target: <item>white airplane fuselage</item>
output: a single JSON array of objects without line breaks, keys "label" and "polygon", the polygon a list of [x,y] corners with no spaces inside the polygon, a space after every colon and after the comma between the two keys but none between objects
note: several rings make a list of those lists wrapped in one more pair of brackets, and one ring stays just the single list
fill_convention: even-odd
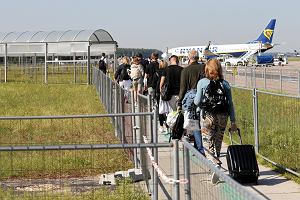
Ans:
[{"label": "white airplane fuselage", "polygon": [[[263,51],[269,49],[267,48],[263,48],[262,44],[260,43],[250,43],[248,44],[238,44],[218,45],[210,45],[209,50],[214,54],[230,54],[234,57],[239,57],[247,52],[252,51],[259,51],[259,50]],[[188,56],[189,51],[194,50],[198,51],[199,55],[203,55],[203,51],[208,47],[205,46],[188,46],[184,47],[179,47],[168,49],[168,54],[176,55],[180,57],[184,57]]]}]

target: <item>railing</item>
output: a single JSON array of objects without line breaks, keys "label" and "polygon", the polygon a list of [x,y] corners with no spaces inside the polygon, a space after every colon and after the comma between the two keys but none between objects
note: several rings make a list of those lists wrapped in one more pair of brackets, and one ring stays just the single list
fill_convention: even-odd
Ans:
[{"label": "railing", "polygon": [[224,75],[225,79],[229,81],[233,85],[241,87],[255,88],[283,93],[300,96],[300,70],[285,69],[284,67],[277,68],[257,67],[247,67],[239,66],[237,67],[224,67],[223,72],[224,70]]},{"label": "railing", "polygon": [[[152,199],[199,199],[204,197],[210,199],[259,199],[260,197],[249,192],[240,185],[231,179],[223,172],[216,168],[201,155],[187,142],[181,143],[185,151],[184,155],[179,149],[178,141],[174,139],[172,148],[147,150],[143,149],[137,149],[137,156],[142,160],[138,160],[135,166],[141,167],[143,172],[151,172],[144,174],[147,190],[151,195]],[[132,93],[121,88],[106,76],[94,68],[93,75],[93,82],[99,93],[101,100],[106,107],[107,111],[115,110],[117,112],[124,112],[131,110],[134,112],[153,112],[153,115],[143,116],[136,118],[132,118],[131,122],[133,127],[133,135],[137,134],[136,136],[137,142],[144,143],[151,142],[156,143],[160,141],[168,143],[169,136],[164,136],[157,133],[157,129],[156,110],[149,96],[138,95],[137,106],[134,106],[133,95]],[[216,172],[219,175],[221,182],[214,186],[210,181],[212,172]],[[124,122],[117,122],[117,130],[124,128]],[[143,134],[146,140],[140,138]],[[129,104],[125,101],[130,99]],[[192,154],[197,156],[188,156]]]},{"label": "railing", "polygon": [[[111,119],[116,119],[116,121],[125,121],[124,118],[128,118],[144,116],[152,116],[154,113],[120,113],[116,114],[77,115],[63,116],[43,116],[1,117],[0,120],[1,136],[0,151],[0,198],[9,199],[15,198],[19,199],[26,198],[33,199],[37,198],[41,199],[56,198],[68,199],[72,197],[77,198],[103,199],[110,195],[108,191],[104,187],[99,184],[99,174],[112,173],[122,170],[127,170],[134,167],[133,163],[145,159],[140,157],[144,154],[136,154],[136,149],[153,148],[163,148],[170,147],[170,144],[148,143],[150,144],[133,143],[133,131],[128,130],[133,128],[131,123],[123,128],[128,131],[116,133],[119,139],[125,138],[124,143],[118,144],[118,139],[113,136],[114,130]],[[116,192],[121,192],[117,195],[132,194],[126,199],[140,199],[140,196],[148,196],[139,188],[144,185],[133,187],[131,183],[124,185],[123,190],[118,189]],[[145,174],[149,174],[145,168]]]},{"label": "railing", "polygon": [[[55,60],[54,56],[49,56],[46,62],[44,57],[37,56],[32,56],[23,57],[25,56],[9,57],[6,66],[4,59],[0,63],[0,83],[7,82],[35,83],[62,84],[90,84],[89,77],[91,80],[88,70],[92,71],[92,68],[98,65],[98,59],[92,59],[88,60],[85,56],[79,58],[79,56],[75,57],[69,60]],[[108,73],[113,70],[115,60],[107,58],[107,65]]]},{"label": "railing", "polygon": [[[138,95],[138,101],[134,102],[133,93],[126,91],[104,74],[93,68],[93,83],[99,95],[100,99],[108,114],[94,115],[62,116],[16,117],[0,117],[0,126],[3,130],[0,148],[0,170],[1,182],[0,197],[9,198],[27,198],[39,196],[41,198],[62,198],[81,197],[93,199],[101,198],[100,193],[110,194],[98,185],[99,174],[114,172],[118,170],[126,170],[130,167],[141,168],[144,176],[144,182],[139,185],[125,184],[121,193],[116,195],[131,194],[135,193],[139,196],[145,198],[145,193],[149,192],[152,199],[245,199],[259,199],[260,197],[250,192],[212,164],[184,139],[182,143],[174,140],[169,144],[167,135],[157,134],[157,123],[156,110],[149,96]],[[238,89],[234,89],[234,98],[241,98],[244,102],[235,103],[237,113],[246,113],[239,124],[248,127],[249,136],[260,152],[264,155],[263,147],[259,145],[262,140],[253,140],[254,133],[260,132],[260,122],[263,118],[255,115],[262,106],[254,97],[262,95],[260,91],[240,90],[246,94],[238,96]],[[211,183],[212,173],[216,173],[220,180],[215,184]],[[121,143],[117,144],[117,140],[112,139],[113,132]],[[48,141],[42,134],[53,135]],[[139,199],[139,197],[132,195],[123,198]],[[136,192],[142,186],[145,192]],[[122,160],[122,166],[116,164],[118,160]],[[98,136],[94,133],[106,133]],[[68,140],[64,140],[64,136],[69,136]],[[112,191],[119,192],[118,188]],[[297,112],[294,113],[297,118]]]},{"label": "railing", "polygon": [[[233,199],[259,199],[261,198],[245,189],[239,184],[229,177],[222,171],[214,166],[212,162],[209,161],[201,154],[184,138],[183,141],[183,149],[184,147],[183,156],[183,166],[184,170],[183,177],[189,180],[189,184],[186,184],[184,188],[185,199],[220,199],[224,200]],[[214,183],[212,183],[212,174],[215,174],[216,177],[218,177]]]},{"label": "railing", "polygon": [[[133,185],[130,181],[122,180],[117,181],[119,185],[99,185],[100,174],[104,174],[123,170],[125,171],[132,167],[126,156],[122,153],[124,149],[165,148],[169,148],[171,144],[155,144],[106,144],[84,145],[69,145],[35,146],[9,146],[0,148],[0,177],[0,198],[3,199],[110,199],[114,199],[122,197],[122,199],[148,199],[148,194],[141,189],[142,185]],[[115,154],[120,154],[119,158]]]},{"label": "railing", "polygon": [[257,153],[270,163],[295,175],[300,177],[300,163],[299,159],[300,151],[299,147],[300,143],[300,115],[299,111],[300,107],[300,97],[273,93],[252,89],[233,87],[232,89],[234,102],[238,125],[242,131],[244,143],[253,144]]}]

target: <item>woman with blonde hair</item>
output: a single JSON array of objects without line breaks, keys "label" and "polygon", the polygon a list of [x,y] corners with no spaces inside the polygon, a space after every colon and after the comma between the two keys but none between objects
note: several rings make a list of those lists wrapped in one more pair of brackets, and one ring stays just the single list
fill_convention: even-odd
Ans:
[{"label": "woman with blonde hair", "polygon": [[[221,147],[223,139],[224,132],[226,128],[228,116],[230,117],[232,131],[236,131],[237,127],[235,123],[235,115],[234,108],[232,100],[231,88],[228,82],[223,79],[222,68],[220,62],[216,59],[211,59],[206,63],[205,68],[205,78],[198,81],[197,88],[197,92],[194,101],[195,104],[200,107],[201,111],[201,115],[200,119],[201,129],[204,145],[208,151],[207,158],[213,161],[216,160],[210,156],[215,156],[218,158],[220,155]],[[214,164],[222,164],[219,162]]]},{"label": "woman with blonde hair", "polygon": [[135,100],[136,103],[137,101],[137,95],[138,93],[142,93],[142,82],[143,82],[142,78],[144,75],[143,67],[142,66],[139,61],[139,58],[137,57],[133,57],[131,67],[130,66],[131,71],[130,76],[133,82],[132,82]]},{"label": "woman with blonde hair", "polygon": [[[156,100],[158,103],[158,108],[160,105],[159,106],[160,99],[160,81],[162,76],[165,72],[166,69],[168,65],[169,64],[165,61],[163,60],[159,62],[159,68],[157,72],[158,78],[155,91]],[[165,120],[166,122],[166,114],[169,114],[165,112],[163,113],[159,113],[159,120],[160,126],[159,130],[160,132],[164,132],[165,131],[164,124]],[[159,107],[158,110],[160,110]],[[167,103],[169,104],[168,101]]]},{"label": "woman with blonde hair", "polygon": [[122,87],[126,90],[129,91],[131,86],[131,79],[128,73],[130,69],[130,61],[129,57],[126,56],[122,58],[122,64],[118,67],[114,77],[115,79],[119,84]]}]

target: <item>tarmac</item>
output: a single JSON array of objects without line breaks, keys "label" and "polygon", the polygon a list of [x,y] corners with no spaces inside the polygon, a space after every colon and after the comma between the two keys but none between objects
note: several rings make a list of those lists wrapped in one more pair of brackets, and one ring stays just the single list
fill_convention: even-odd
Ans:
[{"label": "tarmac", "polygon": [[[264,199],[279,200],[300,200],[300,185],[282,176],[278,173],[274,171],[270,168],[263,166],[259,164],[260,175],[258,181],[258,185],[254,184],[242,185],[247,189],[256,194],[260,196]],[[173,164],[172,155],[172,149],[166,149],[164,148],[159,150],[158,156],[159,164],[167,175],[172,175],[172,162]],[[227,174],[228,174],[226,158],[226,153],[228,145],[223,143],[220,160],[222,161],[222,170]],[[171,196],[166,196],[162,189],[161,189],[159,185],[159,200],[167,199],[169,200],[174,192],[172,185],[164,184],[168,192]],[[198,191],[194,191],[200,188],[192,185],[191,188],[191,194],[197,194],[197,198],[206,199],[211,199],[212,197],[206,196],[202,191],[200,195]],[[168,142],[168,135],[164,132],[162,133],[158,132],[159,137],[159,142]],[[199,179],[202,177],[196,178],[191,177],[191,184],[200,184],[201,180]],[[180,199],[184,199],[184,195],[183,186],[180,186]],[[196,176],[200,172],[194,173],[195,167],[191,166],[191,176]],[[181,162],[180,165],[180,172],[183,172],[183,167]],[[209,187],[209,183],[206,183],[205,187]],[[199,182],[195,182],[195,180],[199,180]],[[190,164],[195,166],[195,163]],[[180,178],[183,178],[181,173]],[[199,167],[196,169],[199,170]]]}]

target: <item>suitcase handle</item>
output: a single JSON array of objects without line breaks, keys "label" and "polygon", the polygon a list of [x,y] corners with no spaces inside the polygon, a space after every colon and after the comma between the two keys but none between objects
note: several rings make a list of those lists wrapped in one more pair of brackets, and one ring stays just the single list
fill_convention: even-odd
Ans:
[{"label": "suitcase handle", "polygon": [[[228,129],[230,138],[231,145],[233,145],[232,134],[233,131],[231,131],[231,128]],[[241,133],[240,135],[240,130],[241,129],[237,128],[237,131],[239,138],[241,146],[243,143],[242,142]]]}]

